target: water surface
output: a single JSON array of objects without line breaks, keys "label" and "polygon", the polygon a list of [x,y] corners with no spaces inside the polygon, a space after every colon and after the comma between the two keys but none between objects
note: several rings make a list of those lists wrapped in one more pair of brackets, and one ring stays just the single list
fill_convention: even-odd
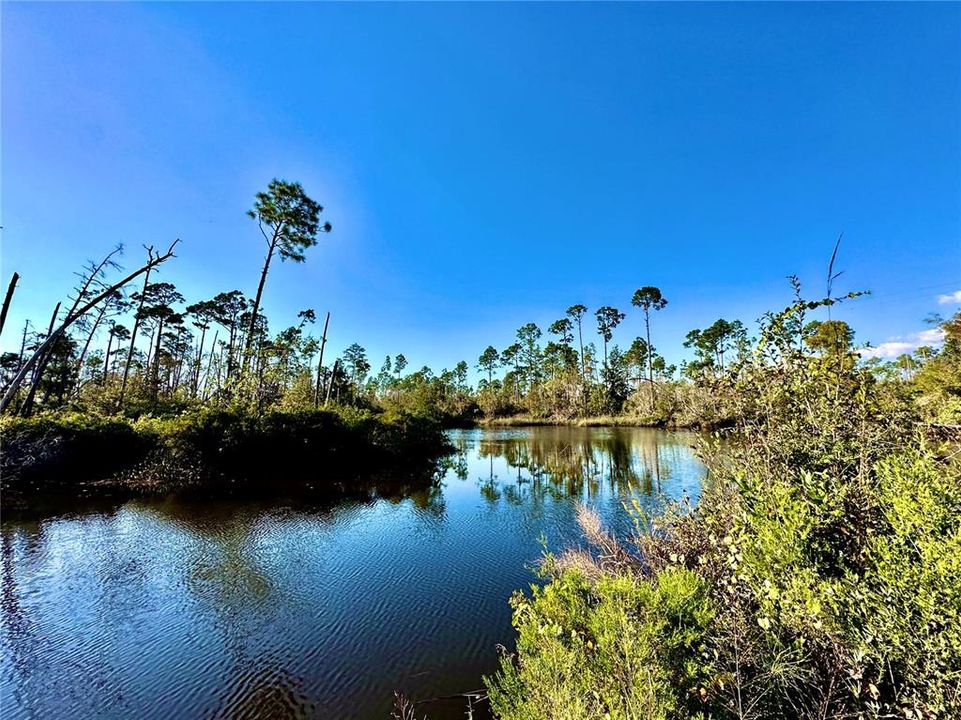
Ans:
[{"label": "water surface", "polygon": [[[621,503],[633,493],[653,512],[667,498],[697,500],[703,469],[692,455],[693,434],[639,429],[534,428],[454,432],[451,437],[458,448],[430,490],[402,499],[347,500],[315,507],[296,502],[151,500],[63,514],[37,521],[4,522],[0,536],[0,706],[4,718],[288,718],[388,718],[394,689],[423,700],[482,688],[482,676],[497,670],[497,645],[513,646],[508,596],[536,579],[530,569],[544,549],[579,541],[573,511],[577,500],[595,507],[609,525],[623,534],[631,525]],[[464,701],[445,700],[422,706],[433,720],[464,717]]]}]

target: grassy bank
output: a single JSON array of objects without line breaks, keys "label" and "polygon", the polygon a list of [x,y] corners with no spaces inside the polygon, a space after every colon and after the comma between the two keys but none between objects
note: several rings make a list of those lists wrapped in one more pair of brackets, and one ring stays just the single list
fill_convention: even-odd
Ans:
[{"label": "grassy bank", "polygon": [[0,463],[4,508],[27,507],[57,494],[79,497],[129,493],[155,493],[200,488],[276,492],[311,490],[322,492],[342,492],[372,475],[389,471],[395,476],[426,475],[433,461],[450,450],[440,424],[407,415],[345,409],[336,411],[270,412],[257,415],[241,411],[194,410],[177,416],[129,418],[80,414],[43,415],[30,418],[4,418],[0,424],[3,448]]}]

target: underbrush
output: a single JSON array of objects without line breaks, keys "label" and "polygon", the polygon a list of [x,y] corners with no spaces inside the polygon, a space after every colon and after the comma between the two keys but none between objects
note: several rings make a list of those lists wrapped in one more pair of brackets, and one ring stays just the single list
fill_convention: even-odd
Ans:
[{"label": "underbrush", "polygon": [[450,449],[441,427],[432,421],[401,414],[387,414],[347,408],[334,411],[270,412],[257,415],[239,410],[195,410],[167,417],[142,416],[135,419],[76,414],[43,415],[30,418],[4,418],[0,424],[3,444],[2,473],[6,505],[11,498],[29,505],[31,497],[58,491],[71,491],[84,484],[88,494],[114,485],[143,490],[167,489],[196,484],[264,485],[273,488],[345,482],[358,475],[387,470],[399,473],[422,469]]}]

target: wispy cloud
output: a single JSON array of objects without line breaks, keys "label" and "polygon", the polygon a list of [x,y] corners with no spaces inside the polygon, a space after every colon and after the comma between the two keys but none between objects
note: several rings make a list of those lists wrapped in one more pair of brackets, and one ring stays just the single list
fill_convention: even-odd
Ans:
[{"label": "wispy cloud", "polygon": [[875,358],[890,359],[895,358],[902,354],[912,352],[921,346],[936,346],[942,344],[944,337],[944,331],[940,328],[933,328],[917,332],[904,337],[895,337],[874,347],[859,349],[860,356],[865,359]]},{"label": "wispy cloud", "polygon": [[938,304],[961,304],[961,290],[957,290],[952,293],[939,295],[937,298]]}]

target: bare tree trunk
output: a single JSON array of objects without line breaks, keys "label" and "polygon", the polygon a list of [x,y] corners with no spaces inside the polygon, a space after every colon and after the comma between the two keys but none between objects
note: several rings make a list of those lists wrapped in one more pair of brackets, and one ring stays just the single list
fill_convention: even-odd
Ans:
[{"label": "bare tree trunk", "polygon": [[[32,412],[35,394],[50,356],[49,352],[45,352],[38,360],[34,371],[31,377],[31,383],[25,400],[21,408],[21,414],[29,416]],[[58,302],[51,317],[47,334],[47,342],[53,337],[53,331],[61,305],[62,304]],[[52,351],[53,345],[51,342],[50,348]]]},{"label": "bare tree trunk", "polygon": [[203,350],[205,339],[205,335],[209,325],[208,321],[208,325],[202,326],[201,329],[202,332],[197,355],[192,385],[191,396],[196,398],[199,388],[200,375],[202,367]]},{"label": "bare tree trunk", "polygon": [[69,313],[59,328],[40,345],[29,360],[21,368],[0,401],[0,414],[7,409],[27,374],[59,337],[65,333],[69,326],[110,295],[123,287],[140,275],[155,267],[173,256],[173,250],[179,240],[177,240],[169,248],[165,254],[153,256],[152,249],[148,249],[148,263],[105,290],[78,309],[75,302],[75,309]]},{"label": "bare tree trunk", "polygon": [[317,370],[317,377],[314,394],[314,408],[318,408],[322,377],[323,359],[325,347],[327,340],[327,335],[330,316],[329,310],[326,315],[319,355]]},{"label": "bare tree trunk", "polygon": [[206,372],[204,373],[203,390],[200,391],[199,375],[198,378],[198,390],[201,394],[201,399],[206,400],[207,388],[207,384],[209,379],[211,367],[216,351],[216,344],[219,331],[215,330],[215,333],[208,359],[208,362]]},{"label": "bare tree trunk", "polygon": [[143,386],[144,381],[149,382],[151,375],[152,377],[153,357],[154,340],[156,332],[156,328],[150,330],[151,332],[148,341],[147,350],[145,354],[141,377],[141,385]]},{"label": "bare tree trunk", "polygon": [[[229,335],[225,349],[226,355],[225,376],[225,380],[227,380],[232,376],[233,366],[233,350],[235,342],[235,335],[236,321],[235,319],[229,328]],[[221,361],[224,362],[224,356],[222,351]]]},{"label": "bare tree trunk", "polygon": [[126,360],[124,366],[121,387],[119,394],[117,406],[118,411],[122,409],[129,375],[130,367],[135,349],[135,346],[140,323],[140,316],[145,300],[146,289],[149,282],[150,268],[148,268],[145,275],[137,310],[134,315],[134,321],[131,333],[131,337]]},{"label": "bare tree trunk", "polygon": [[0,334],[2,332],[8,312],[10,304],[20,276],[18,273],[14,272],[9,283],[0,313]]},{"label": "bare tree trunk", "polygon": [[650,388],[650,409],[652,416],[655,409],[654,388],[653,371],[652,367],[653,353],[653,347],[651,346],[650,335],[649,310],[645,308],[645,321],[646,331],[647,353],[648,377]]},{"label": "bare tree trunk", "polygon": [[25,349],[29,325],[30,325],[30,321],[26,319],[24,326],[20,351],[19,355],[18,366],[18,371],[23,366],[24,362]]},{"label": "bare tree trunk", "polygon": [[242,359],[242,371],[246,371],[249,361],[251,348],[254,337],[254,332],[256,325],[257,317],[262,299],[262,295],[271,260],[276,247],[279,229],[275,230],[272,238],[268,245],[268,249],[251,312],[251,317],[247,332]]},{"label": "bare tree trunk", "polygon": [[580,358],[581,399],[582,413],[586,412],[587,397],[586,388],[586,370],[584,354],[582,331],[582,322],[580,318],[578,320],[578,331]]},{"label": "bare tree trunk", "polygon": [[325,400],[324,406],[327,407],[330,399],[331,393],[339,363],[339,360],[335,360],[335,362],[332,368],[331,375],[328,383]]},{"label": "bare tree trunk", "polygon": [[105,315],[107,309],[107,305],[103,305],[100,310],[97,318],[92,327],[76,364],[78,375],[78,385],[77,389],[79,392],[79,380],[81,379],[83,370],[83,364],[94,336]]},{"label": "bare tree trunk", "polygon": [[159,391],[159,370],[161,345],[163,334],[163,330],[164,322],[162,316],[158,322],[158,326],[156,332],[156,344],[154,352],[153,362],[151,376],[151,400],[156,403]]},{"label": "bare tree trunk", "polygon": [[109,368],[109,363],[111,352],[112,341],[114,336],[113,333],[108,333],[108,344],[106,350],[104,363],[103,376],[100,384],[105,384],[108,376]]},{"label": "bare tree trunk", "polygon": [[[180,388],[184,370],[184,365],[187,355],[186,349],[182,352],[178,352],[176,369],[173,374],[171,390],[171,394],[175,394]],[[178,329],[175,348],[179,350],[182,346],[184,329],[182,327]]]}]

